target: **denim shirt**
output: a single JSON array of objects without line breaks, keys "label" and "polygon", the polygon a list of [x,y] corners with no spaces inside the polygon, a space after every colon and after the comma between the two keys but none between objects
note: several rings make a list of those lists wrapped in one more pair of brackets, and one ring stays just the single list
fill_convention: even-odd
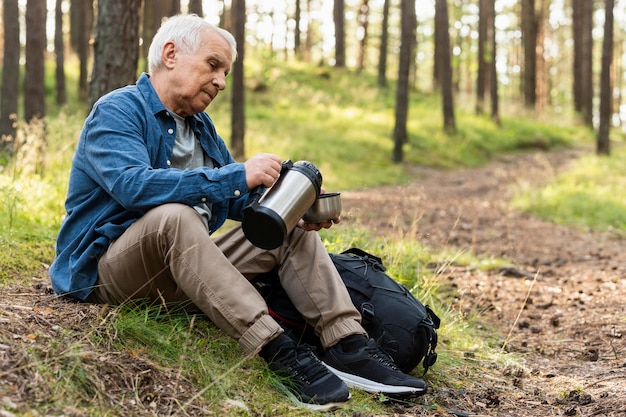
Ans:
[{"label": "denim shirt", "polygon": [[135,85],[123,87],[104,96],[95,104],[84,124],[72,162],[67,196],[65,204],[66,214],[58,234],[56,246],[56,257],[49,271],[54,292],[82,300],[86,299],[97,280],[98,260],[111,243],[148,210],[166,203],[180,203],[192,206],[209,202],[213,208],[209,232],[217,230],[227,218],[241,220],[243,207],[247,201],[248,191],[243,164],[235,162],[209,116],[203,112],[187,119],[198,138],[204,151],[213,161],[213,168],[198,168],[191,170],[169,168],[176,132],[176,122],[158,98],[147,74],[142,74]]}]

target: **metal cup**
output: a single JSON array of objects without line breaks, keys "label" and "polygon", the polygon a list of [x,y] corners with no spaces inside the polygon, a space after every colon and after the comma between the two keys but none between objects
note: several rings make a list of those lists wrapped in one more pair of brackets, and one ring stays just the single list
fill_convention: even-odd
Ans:
[{"label": "metal cup", "polygon": [[342,209],[340,193],[336,192],[334,193],[330,193],[320,194],[319,198],[313,203],[303,216],[303,220],[309,223],[317,223],[330,221],[340,216]]}]

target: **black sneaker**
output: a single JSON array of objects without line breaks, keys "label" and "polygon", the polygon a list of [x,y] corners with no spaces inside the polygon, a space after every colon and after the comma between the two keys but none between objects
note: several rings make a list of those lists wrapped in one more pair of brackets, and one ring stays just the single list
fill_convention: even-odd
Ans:
[{"label": "black sneaker", "polygon": [[349,386],[371,392],[377,392],[389,394],[411,394],[424,395],[428,389],[426,383],[421,379],[406,374],[399,370],[389,355],[380,349],[375,340],[363,338],[364,342],[360,347],[346,351],[341,342],[330,348],[324,357],[324,362],[329,369],[343,380]]},{"label": "black sneaker", "polygon": [[350,399],[350,393],[345,383],[339,378],[328,370],[314,353],[315,348],[308,345],[297,346],[292,340],[282,334],[262,350],[260,356],[267,361],[270,369],[283,379],[280,383],[289,397],[300,406],[316,410],[333,410]]}]

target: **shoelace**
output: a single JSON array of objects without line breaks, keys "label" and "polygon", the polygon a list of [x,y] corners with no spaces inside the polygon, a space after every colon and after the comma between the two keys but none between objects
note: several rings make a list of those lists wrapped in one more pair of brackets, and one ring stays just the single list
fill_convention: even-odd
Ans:
[{"label": "shoelace", "polygon": [[374,341],[374,343],[368,342],[365,350],[368,353],[380,363],[386,367],[390,368],[394,370],[399,371],[399,369],[393,360],[390,355],[383,351]]},{"label": "shoelace", "polygon": [[279,361],[283,366],[289,370],[291,375],[307,385],[323,377],[329,372],[313,352],[314,352],[315,348],[309,345],[301,345],[296,348],[294,357],[286,357]]}]

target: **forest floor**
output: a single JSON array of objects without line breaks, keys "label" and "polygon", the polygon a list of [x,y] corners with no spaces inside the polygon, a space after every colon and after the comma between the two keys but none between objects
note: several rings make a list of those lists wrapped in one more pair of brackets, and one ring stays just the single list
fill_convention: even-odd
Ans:
[{"label": "forest floor", "polygon": [[[522,181],[540,186],[569,165],[582,151],[568,150],[555,152],[541,152],[502,157],[482,168],[445,171],[420,167],[412,168],[413,181],[408,185],[388,187],[342,193],[346,227],[357,222],[382,235],[417,239],[428,247],[466,250],[483,257],[506,258],[511,266],[488,272],[450,264],[441,273],[439,277],[458,292],[452,307],[466,314],[480,313],[487,326],[497,329],[507,352],[514,353],[524,361],[516,365],[486,364],[482,375],[474,378],[464,389],[432,388],[419,406],[398,406],[396,416],[473,416],[478,415],[527,417],[566,416],[626,416],[626,315],[623,308],[626,295],[626,240],[607,233],[587,232],[538,220],[514,209],[510,203],[513,188]],[[51,296],[49,283],[43,274],[33,278],[33,284],[0,291],[0,401],[0,415],[13,415],[1,409],[22,410],[28,396],[36,396],[44,387],[38,384],[38,373],[30,372],[25,351],[16,349],[14,343],[18,339],[27,344],[54,339],[59,329],[79,329],[87,323],[98,321],[99,307],[64,302]],[[108,369],[134,371],[136,359],[120,356],[119,363],[106,364]],[[170,375],[162,375],[162,381],[153,381],[167,399]],[[468,352],[464,360],[479,360],[479,352]],[[438,372],[436,364],[425,378]],[[67,409],[65,415],[82,415]],[[2,387],[12,390],[2,394]],[[445,375],[436,378],[445,382]],[[188,387],[189,396],[195,391]]]},{"label": "forest floor", "polygon": [[[521,366],[486,368],[483,380],[473,381],[466,390],[432,389],[430,400],[457,415],[530,416],[626,416],[626,314],[623,309],[626,298],[626,240],[609,233],[592,233],[539,220],[514,209],[510,203],[514,188],[521,182],[539,186],[560,172],[585,151],[569,150],[505,156],[482,168],[447,171],[415,167],[411,184],[342,194],[347,223],[356,218],[381,235],[397,236],[400,231],[407,238],[414,238],[433,248],[458,248],[485,257],[506,258],[511,266],[488,272],[449,265],[440,276],[459,292],[453,307],[463,312],[480,312],[486,323],[500,332],[507,352],[513,352],[525,360]],[[421,408],[402,410],[404,414],[425,415]],[[436,365],[428,372],[437,372]]]}]

